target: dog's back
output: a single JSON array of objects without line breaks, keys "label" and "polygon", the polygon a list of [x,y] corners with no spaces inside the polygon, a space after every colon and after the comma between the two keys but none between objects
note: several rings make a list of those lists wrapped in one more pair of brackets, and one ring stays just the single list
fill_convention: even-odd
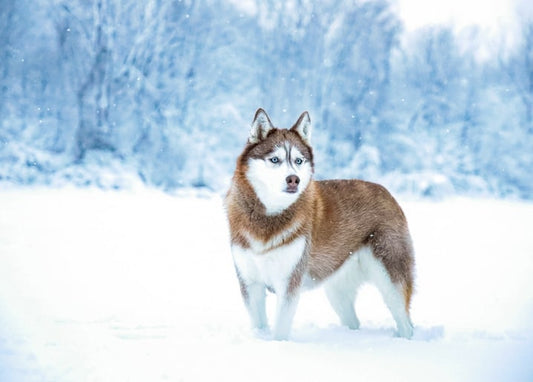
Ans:
[{"label": "dog's back", "polygon": [[413,286],[413,278],[414,256],[406,219],[399,205],[387,190],[378,184],[357,180],[328,180],[314,182],[316,198],[309,266],[309,275],[319,280],[326,278],[338,269],[349,257],[365,247],[369,247],[376,258],[382,261],[393,282],[403,285],[406,304],[409,307]]}]

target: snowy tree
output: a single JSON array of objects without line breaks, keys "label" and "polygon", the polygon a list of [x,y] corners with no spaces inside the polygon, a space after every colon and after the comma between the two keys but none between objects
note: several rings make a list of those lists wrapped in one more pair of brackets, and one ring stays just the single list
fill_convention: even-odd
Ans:
[{"label": "snowy tree", "polygon": [[502,60],[503,64],[515,90],[518,94],[523,105],[523,121],[529,134],[533,135],[533,21],[523,24],[520,45],[515,54],[507,60]]},{"label": "snowy tree", "polygon": [[132,0],[24,0],[0,3],[0,179],[23,184],[57,182],[60,178],[80,184],[101,184],[99,171],[132,172],[145,182],[167,189],[185,186],[221,187],[230,175],[239,149],[245,141],[250,120],[257,106],[267,108],[278,126],[289,126],[304,109],[309,111],[316,129],[314,139],[318,164],[317,177],[361,177],[389,182],[399,190],[403,184],[414,184],[415,193],[432,195],[441,185],[463,192],[474,189],[529,197],[532,186],[527,175],[533,166],[529,149],[533,128],[532,27],[526,23],[520,48],[508,56],[481,61],[459,43],[458,36],[448,27],[435,27],[421,31],[410,46],[399,46],[402,26],[389,1],[292,0],[279,1],[153,0],[139,2]]}]

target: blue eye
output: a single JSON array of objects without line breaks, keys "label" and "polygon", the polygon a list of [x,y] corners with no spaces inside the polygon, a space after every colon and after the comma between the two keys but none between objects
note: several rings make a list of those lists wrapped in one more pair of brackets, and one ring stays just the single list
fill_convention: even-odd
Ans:
[{"label": "blue eye", "polygon": [[301,158],[297,158],[295,161],[296,165],[301,165],[303,163],[303,159]]},{"label": "blue eye", "polygon": [[275,164],[278,163],[279,163],[279,158],[277,157],[274,157],[270,158],[270,161]]}]

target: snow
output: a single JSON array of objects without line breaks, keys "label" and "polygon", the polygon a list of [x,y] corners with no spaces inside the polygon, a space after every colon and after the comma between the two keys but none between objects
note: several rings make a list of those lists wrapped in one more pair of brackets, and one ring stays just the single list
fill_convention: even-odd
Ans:
[{"label": "snow", "polygon": [[[361,292],[356,305],[362,328],[356,332],[340,326],[321,289],[303,294],[297,311],[290,341],[278,342],[250,330],[247,314],[242,304],[230,254],[225,216],[220,195],[193,192],[171,195],[141,187],[130,191],[106,191],[89,189],[14,189],[0,191],[0,382],[53,381],[204,381],[208,380],[257,381],[346,381],[350,380],[469,381],[533,380],[533,288],[529,285],[533,267],[533,203],[483,199],[449,199],[441,201],[402,201],[410,223],[416,251],[417,289],[413,302],[414,339],[408,340],[393,337],[394,323],[375,289],[367,285]],[[268,307],[271,319],[275,300],[269,295]]]}]

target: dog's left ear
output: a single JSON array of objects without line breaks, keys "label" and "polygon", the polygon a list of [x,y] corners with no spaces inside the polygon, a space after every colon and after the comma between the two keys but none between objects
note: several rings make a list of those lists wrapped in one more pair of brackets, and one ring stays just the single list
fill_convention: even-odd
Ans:
[{"label": "dog's left ear", "polygon": [[298,120],[291,129],[292,130],[298,133],[303,140],[308,144],[310,144],[311,132],[311,121],[309,115],[307,111],[306,111],[301,114],[301,115]]}]

